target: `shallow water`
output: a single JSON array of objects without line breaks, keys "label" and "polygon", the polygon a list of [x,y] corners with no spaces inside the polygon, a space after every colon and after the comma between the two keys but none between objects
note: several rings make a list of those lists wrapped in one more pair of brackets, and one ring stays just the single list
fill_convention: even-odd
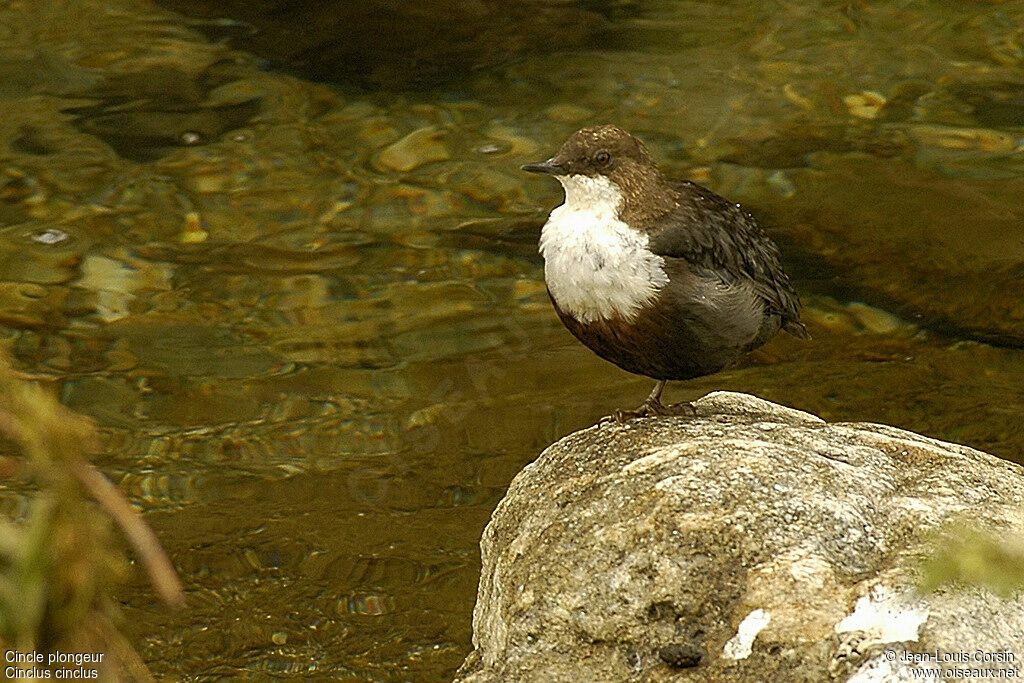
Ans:
[{"label": "shallow water", "polygon": [[[308,28],[320,3],[278,2],[263,17],[245,15],[245,3],[54,0],[0,7],[0,332],[20,365],[54,385],[67,404],[97,419],[105,439],[98,463],[146,513],[189,586],[189,609],[168,616],[139,578],[127,593],[126,619],[154,673],[170,678],[323,676],[354,680],[446,680],[469,650],[480,531],[515,473],[554,440],[646,395],[651,385],[593,357],[561,327],[547,303],[535,243],[544,215],[561,197],[551,179],[526,177],[517,166],[549,156],[566,135],[585,124],[614,121],[645,138],[665,167],[743,202],[772,229],[804,301],[812,342],[780,337],[739,368],[669,388],[669,399],[690,399],[716,389],[748,391],[831,419],[885,422],[1024,462],[1024,303],[1021,136],[1024,129],[1024,3],[582,2],[537,13],[529,27],[495,2],[448,6],[469,28],[503,15],[503,44],[473,44],[464,32],[442,33],[413,60],[384,36],[354,48],[346,33],[381,29],[351,16],[320,34]],[[22,491],[8,485],[2,501],[16,513]],[[413,12],[402,21],[435,25]]]}]

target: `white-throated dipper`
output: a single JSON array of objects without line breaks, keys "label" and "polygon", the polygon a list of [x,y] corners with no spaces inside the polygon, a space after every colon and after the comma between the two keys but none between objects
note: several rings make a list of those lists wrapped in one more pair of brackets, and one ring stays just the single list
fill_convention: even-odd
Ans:
[{"label": "white-throated dipper", "polygon": [[616,126],[605,125],[581,129],[572,135],[552,159],[522,166],[525,171],[555,175],[565,189],[565,202],[551,211],[540,238],[548,292],[557,314],[570,332],[598,355],[628,371],[659,380],[653,391],[636,411],[617,411],[616,418],[693,412],[690,404],[662,405],[660,398],[667,380],[682,380],[712,374],[736,362],[741,355],[766,343],[780,328],[803,339],[809,337],[800,319],[800,301],[781,265],[778,248],[748,212],[694,182],[668,180],[659,170],[641,141]]}]

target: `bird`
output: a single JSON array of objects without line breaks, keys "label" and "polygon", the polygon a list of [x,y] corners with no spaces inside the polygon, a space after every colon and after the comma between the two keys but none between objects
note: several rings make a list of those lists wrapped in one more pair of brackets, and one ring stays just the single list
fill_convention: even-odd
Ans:
[{"label": "bird", "polygon": [[782,266],[778,248],[750,212],[694,182],[666,178],[642,141],[615,125],[585,127],[572,134],[550,160],[522,165],[523,171],[554,176],[564,188],[565,202],[553,209],[541,231],[539,249],[544,261],[544,276],[549,297],[560,320],[577,339],[602,358],[631,373],[647,376],[658,381],[648,397],[636,410],[618,410],[612,417],[619,421],[641,417],[696,414],[691,403],[664,405],[660,400],[667,381],[691,379],[712,374],[736,363],[744,354],[761,346],[781,330],[805,340],[810,337],[800,318],[800,300]]}]

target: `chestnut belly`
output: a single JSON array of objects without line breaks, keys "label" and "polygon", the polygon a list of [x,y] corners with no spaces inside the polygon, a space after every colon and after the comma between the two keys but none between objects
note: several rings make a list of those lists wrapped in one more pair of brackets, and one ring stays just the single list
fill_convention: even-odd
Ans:
[{"label": "chestnut belly", "polygon": [[762,345],[776,333],[780,326],[779,316],[767,314],[762,305],[735,307],[712,306],[682,297],[674,297],[671,288],[667,288],[649,305],[641,309],[631,321],[616,317],[589,322],[582,322],[561,310],[553,297],[552,302],[559,317],[572,334],[599,356],[630,372],[658,379],[683,380],[715,373],[735,363],[744,353]]}]

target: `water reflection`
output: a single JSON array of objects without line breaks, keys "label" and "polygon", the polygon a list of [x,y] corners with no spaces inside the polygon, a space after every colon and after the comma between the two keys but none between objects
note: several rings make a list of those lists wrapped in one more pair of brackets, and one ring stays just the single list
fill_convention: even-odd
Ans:
[{"label": "water reflection", "polygon": [[[784,245],[787,263],[807,301],[812,343],[779,338],[741,368],[668,389],[673,401],[720,389],[748,391],[834,419],[884,421],[1024,461],[1022,369],[1021,106],[1020,5],[735,3],[554,3],[552,10],[595,17],[561,42],[459,70],[457,81],[436,78],[470,45],[437,45],[425,75],[394,62],[363,80],[335,71],[330,86],[269,70],[265,61],[193,31],[198,15],[205,30],[266,38],[254,46],[286,46],[307,15],[281,11],[259,26],[229,6],[177,2],[193,19],[119,0],[52,2],[50,14],[1,7],[0,76],[0,332],[26,370],[57,386],[65,403],[96,418],[105,433],[99,463],[149,516],[190,586],[191,610],[168,618],[137,583],[125,609],[155,672],[176,679],[255,674],[443,681],[467,652],[480,529],[515,473],[550,442],[644,396],[650,385],[595,358],[561,327],[547,302],[535,245],[541,220],[559,198],[554,187],[518,172],[585,123],[615,121],[646,139],[666,166],[751,206]],[[293,68],[322,46],[296,43],[279,62]],[[0,503],[17,515],[25,492],[7,488]],[[536,39],[558,22],[526,31]]]},{"label": "water reflection", "polygon": [[603,0],[567,3],[526,0],[513,3],[479,2],[472,0],[447,0],[443,3],[325,2],[318,0],[273,0],[256,5],[244,1],[162,0],[160,4],[188,15],[191,24],[214,39],[220,39],[264,57],[277,67],[301,73],[304,77],[371,89],[426,90],[440,86],[463,87],[477,71],[497,68],[538,53],[556,52],[593,43],[609,26],[609,18],[636,12],[636,0],[609,2]]}]

